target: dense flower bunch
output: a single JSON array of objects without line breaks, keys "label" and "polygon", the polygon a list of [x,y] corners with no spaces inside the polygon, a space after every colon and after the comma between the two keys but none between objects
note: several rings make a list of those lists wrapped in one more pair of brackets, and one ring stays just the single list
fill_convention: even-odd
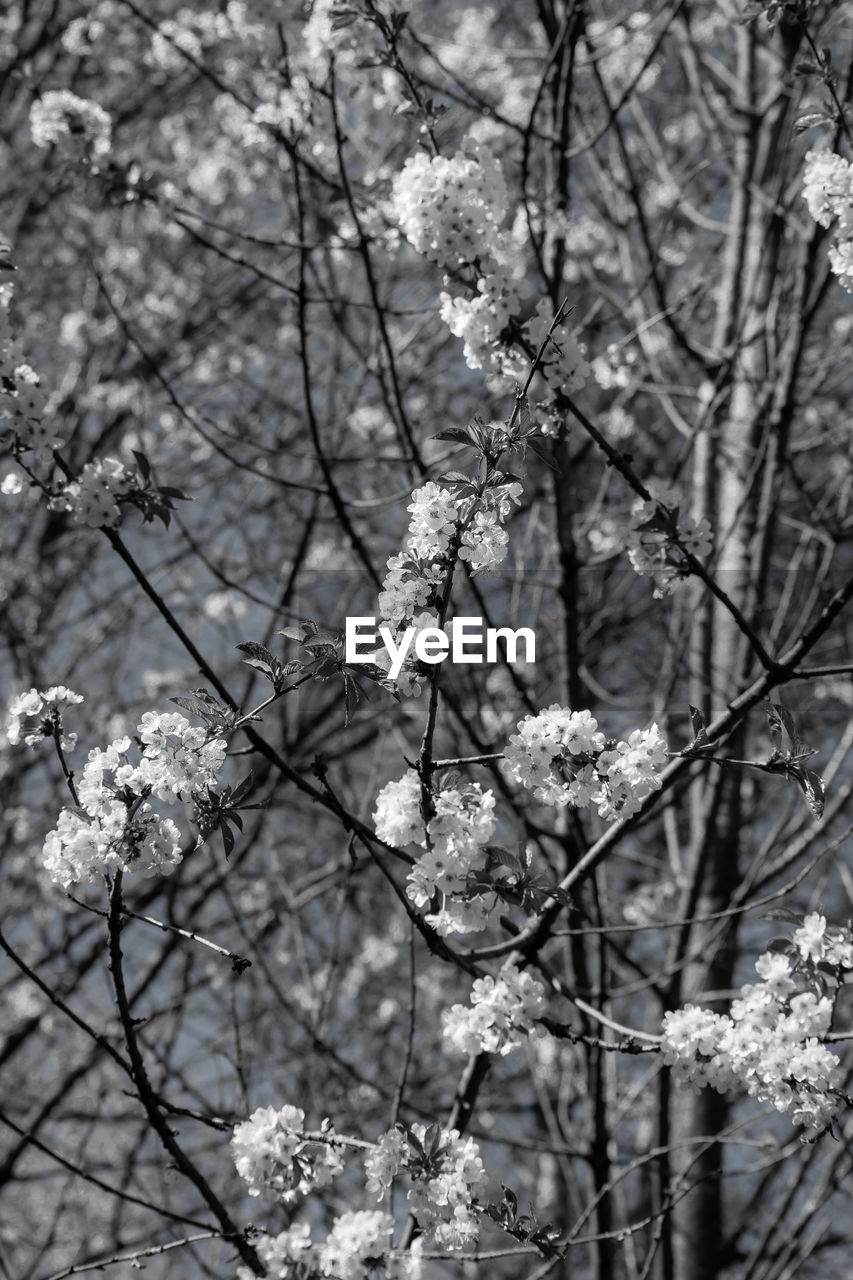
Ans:
[{"label": "dense flower bunch", "polygon": [[360,1280],[370,1268],[369,1260],[378,1259],[387,1251],[389,1239],[393,1231],[393,1219],[391,1215],[375,1210],[363,1210],[344,1213],[338,1217],[320,1250],[320,1267],[324,1275],[339,1277],[343,1280]]},{"label": "dense flower bunch", "polygon": [[[464,357],[470,368],[503,370],[507,362],[501,350],[501,334],[520,306],[516,283],[524,267],[516,246],[501,228],[507,212],[508,196],[501,166],[484,145],[469,138],[453,157],[418,155],[409,158],[393,184],[391,202],[393,216],[414,248],[450,273],[444,278],[447,286],[454,284],[454,292],[442,292],[440,315],[454,335],[464,338]],[[469,291],[459,293],[458,276],[468,277]]]},{"label": "dense flower bunch", "polygon": [[[470,137],[453,157],[418,155],[409,158],[393,183],[390,211],[414,248],[448,272],[440,299],[440,317],[454,335],[463,339],[463,356],[469,367],[519,377],[524,363],[510,352],[505,331],[521,310],[520,280],[524,272],[523,257],[511,236],[501,229],[508,212],[508,193],[500,164],[483,143]],[[591,372],[575,332],[564,321],[556,326],[538,368],[550,390],[570,393],[581,389]],[[547,335],[552,317],[550,304],[543,299],[537,305],[536,314],[521,327],[528,344],[537,350]],[[460,275],[469,287],[460,293]]]},{"label": "dense flower bunch", "polygon": [[829,151],[811,150],[806,154],[802,194],[807,203],[810,215],[821,226],[828,229],[835,223],[835,240],[828,253],[831,270],[838,276],[844,290],[853,291],[853,165],[842,157]]},{"label": "dense flower bunch", "polygon": [[806,915],[793,936],[792,942],[797,951],[802,962],[810,962],[814,965],[823,963],[842,970],[853,969],[853,935],[850,930],[829,927],[825,917],[817,911]]},{"label": "dense flower bunch", "polygon": [[90,100],[81,98],[67,90],[50,90],[32,104],[30,115],[30,126],[33,142],[37,147],[45,148],[55,144],[72,153],[88,155],[96,159],[108,154],[111,144],[111,117],[101,106]]},{"label": "dense flower bunch", "polygon": [[421,797],[421,786],[417,772],[410,768],[400,779],[389,781],[377,796],[373,819],[378,837],[395,847],[413,843],[424,843],[424,825],[420,807]]},{"label": "dense flower bunch", "polygon": [[[712,546],[712,532],[708,521],[678,513],[678,496],[668,491],[650,501],[639,499],[633,505],[627,542],[629,562],[639,575],[651,577],[655,582],[654,597],[662,598],[670,594],[672,589],[690,573],[681,546],[700,560],[710,554]],[[676,513],[678,538],[681,545],[677,545],[660,511],[661,505]]]},{"label": "dense flower bunch", "polygon": [[41,461],[50,458],[53,450],[61,446],[62,440],[54,435],[44,422],[45,398],[37,373],[25,359],[12,331],[9,315],[13,292],[11,285],[4,285],[0,292],[0,435],[11,430],[20,450],[35,450],[37,459]]},{"label": "dense flower bunch", "polygon": [[589,711],[574,712],[555,703],[535,715],[527,715],[518,725],[518,734],[511,736],[504,752],[507,767],[512,777],[531,790],[541,802],[561,807],[581,808],[593,803],[597,805],[599,815],[610,821],[637,813],[643,800],[662,785],[658,771],[667,759],[667,743],[655,724],[647,730],[634,730],[627,740],[608,744],[595,719]]},{"label": "dense flower bunch", "polygon": [[476,262],[492,265],[509,254],[507,239],[500,228],[507,212],[508,194],[500,164],[482,145],[469,140],[465,150],[457,151],[453,157],[431,156],[421,153],[409,158],[393,182],[391,201],[396,220],[414,248],[439,266],[460,269]]},{"label": "dense flower bunch", "polygon": [[232,1138],[232,1153],[237,1171],[247,1184],[250,1196],[273,1193],[286,1204],[293,1204],[298,1196],[328,1184],[343,1171],[343,1163],[333,1144],[334,1130],[328,1121],[324,1121],[321,1132],[326,1141],[313,1140],[305,1137],[305,1112],[300,1108],[286,1105],[279,1109],[268,1107],[256,1109],[249,1118],[235,1127]]},{"label": "dense flower bunch", "polygon": [[44,846],[44,864],[53,880],[66,888],[77,881],[90,881],[109,870],[140,871],[148,877],[156,873],[170,874],[182,859],[180,830],[171,819],[161,819],[151,808],[149,797],[171,806],[215,786],[228,747],[224,739],[210,736],[204,728],[192,726],[182,715],[148,712],[137,727],[143,749],[134,763],[130,761],[131,743],[129,736],[114,740],[106,750],[93,749],[76,785],[78,805],[62,810],[56,828],[47,834]]},{"label": "dense flower bunch", "polygon": [[429,906],[437,894],[442,902],[440,909],[425,916],[427,922],[441,934],[484,929],[493,904],[480,894],[469,895],[467,884],[470,873],[483,862],[483,848],[495,830],[494,797],[491,791],[483,793],[478,783],[441,789],[433,798],[434,813],[425,830],[420,806],[421,798],[418,774],[411,768],[403,778],[387,784],[378,795],[373,817],[378,837],[390,843],[417,843],[425,849],[408,875],[407,896],[419,907]]},{"label": "dense flower bunch", "polygon": [[48,504],[52,509],[70,512],[75,523],[91,528],[114,527],[120,522],[121,516],[118,501],[140,485],[137,472],[128,469],[117,459],[108,457],[96,462],[86,464],[77,479],[63,486]]},{"label": "dense flower bunch", "polygon": [[[472,570],[493,569],[505,558],[509,538],[502,526],[514,505],[520,502],[522,486],[516,482],[487,487],[478,497],[459,497],[433,480],[414,491],[407,509],[412,515],[402,553],[390,557],[378,604],[382,622],[396,638],[410,626],[418,630],[438,627],[438,617],[434,609],[455,546],[459,558],[467,561]],[[396,682],[401,692],[418,694],[425,678],[412,647]],[[387,668],[389,660],[386,650],[380,650],[373,660]]]},{"label": "dense flower bunch", "polygon": [[522,1033],[529,1034],[534,1031],[534,1020],[542,1016],[545,1008],[545,987],[529,973],[520,971],[510,959],[502,965],[497,979],[489,975],[473,982],[470,1007],[456,1004],[442,1014],[444,1041],[449,1048],[465,1055],[482,1052],[507,1054],[522,1043]]},{"label": "dense flower bunch", "polygon": [[504,560],[508,547],[508,535],[502,524],[508,517],[514,505],[520,505],[522,486],[517,482],[494,486],[485,490],[471,518],[464,526],[458,558],[467,562],[472,571],[495,569]]},{"label": "dense flower bunch", "polygon": [[456,531],[458,513],[457,505],[452,492],[431,481],[412,493],[413,501],[406,507],[412,516],[409,526],[408,550],[420,559],[433,559],[444,555],[449,549],[452,537]]},{"label": "dense flower bunch", "polygon": [[[312,1256],[311,1228],[308,1223],[295,1223],[276,1236],[260,1236],[255,1243],[255,1249],[271,1280],[289,1280],[303,1268],[302,1274],[310,1274],[309,1267]],[[250,1268],[241,1266],[237,1269],[236,1280],[255,1280],[254,1272]]]},{"label": "dense flower bunch", "polygon": [[474,1246],[479,1238],[479,1221],[474,1207],[477,1195],[488,1181],[477,1144],[470,1138],[461,1138],[458,1131],[413,1124],[408,1137],[397,1128],[385,1133],[365,1161],[368,1189],[382,1196],[401,1171],[405,1171],[412,1183],[408,1193],[411,1209],[426,1236],[443,1247],[453,1250]]},{"label": "dense flower bunch", "polygon": [[[387,1280],[420,1280],[422,1239],[415,1241],[411,1249],[403,1253],[389,1252],[389,1239],[393,1230],[393,1220],[390,1215],[376,1210],[363,1210],[343,1213],[336,1218],[324,1243],[312,1244],[310,1225],[298,1222],[276,1236],[260,1236],[255,1247],[270,1280],[293,1280],[297,1277],[333,1277],[337,1280],[365,1280],[376,1275],[378,1267],[383,1267]],[[254,1280],[253,1273],[247,1267],[239,1267],[236,1280]]]},{"label": "dense flower bunch", "polygon": [[46,738],[52,738],[58,730],[60,746],[64,752],[74,750],[78,734],[63,732],[61,706],[83,703],[83,697],[61,685],[40,691],[33,688],[12,698],[9,703],[4,726],[5,737],[10,745],[16,745],[21,741],[22,733],[24,744],[34,746]]},{"label": "dense flower bunch", "polygon": [[777,1110],[791,1113],[795,1122],[819,1130],[829,1126],[840,1107],[843,1072],[837,1057],[820,1041],[830,1029],[834,1000],[828,995],[815,993],[826,989],[818,979],[817,964],[828,964],[839,970],[853,968],[853,939],[848,931],[827,931],[825,917],[812,912],[794,934],[789,954],[766,952],[755,963],[762,982],[744,986],[729,1015],[719,1014],[691,1005],[664,1015],[662,1053],[677,1079],[697,1089],[709,1084],[721,1094],[743,1089],[752,1097],[771,1102]]},{"label": "dense flower bunch", "polygon": [[410,1147],[405,1133],[402,1128],[395,1127],[383,1133],[365,1159],[365,1168],[367,1191],[380,1198],[390,1187],[394,1179],[405,1165]]}]

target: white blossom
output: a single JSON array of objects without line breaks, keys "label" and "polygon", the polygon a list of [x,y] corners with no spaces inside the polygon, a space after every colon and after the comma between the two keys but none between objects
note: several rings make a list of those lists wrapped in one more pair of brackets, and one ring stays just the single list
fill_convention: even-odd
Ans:
[{"label": "white blossom", "polygon": [[320,1266],[324,1274],[343,1280],[360,1280],[366,1273],[367,1261],[381,1258],[387,1251],[393,1228],[392,1215],[376,1210],[349,1211],[337,1217],[330,1232],[319,1251]]},{"label": "white blossom", "polygon": [[[452,157],[419,154],[408,159],[392,185],[391,213],[414,248],[435,263],[453,273],[454,282],[460,274],[469,276],[468,293],[443,291],[440,300],[440,316],[454,334],[464,339],[463,355],[470,369],[488,368],[496,372],[517,372],[516,364],[505,350],[501,334],[521,306],[516,282],[523,272],[523,260],[511,236],[501,228],[507,214],[508,196],[501,166],[482,141],[470,136]],[[445,285],[452,283],[448,274]]]},{"label": "white blossom", "polygon": [[180,831],[170,818],[160,819],[149,804],[149,797],[171,805],[215,787],[228,748],[224,738],[210,737],[206,729],[193,726],[179,713],[146,713],[138,727],[143,746],[141,752],[132,752],[130,737],[115,739],[106,749],[93,748],[76,784],[77,806],[62,811],[56,827],[45,837],[44,864],[52,879],[66,888],[77,881],[89,881],[109,870],[138,871],[145,875],[170,874],[182,859]]},{"label": "white blossom", "polygon": [[[481,1194],[487,1180],[477,1144],[470,1138],[462,1138],[457,1130],[442,1130],[438,1138],[440,1156],[420,1165],[410,1157],[409,1170],[413,1183],[408,1193],[411,1209],[428,1238],[440,1246],[453,1251],[473,1247],[479,1239],[479,1218],[473,1208],[473,1201]],[[427,1134],[426,1126],[414,1124],[411,1129],[423,1145]]]},{"label": "white blossom", "polygon": [[424,836],[424,825],[420,810],[421,790],[419,777],[415,769],[409,769],[400,779],[386,784],[377,797],[373,818],[377,836],[388,844],[401,846],[411,843],[421,843]]},{"label": "white blossom", "polygon": [[115,527],[120,521],[121,515],[118,501],[139,484],[136,472],[128,470],[118,459],[108,457],[93,463],[87,463],[75,480],[64,485],[48,504],[53,510],[64,510],[70,512],[74,522],[90,528]]},{"label": "white blossom", "polygon": [[[407,509],[411,515],[403,551],[387,560],[388,569],[378,601],[382,621],[397,642],[407,629],[438,628],[438,614],[432,611],[445,578],[452,549],[475,571],[493,569],[505,559],[508,546],[508,534],[500,527],[520,500],[522,488],[518,482],[490,486],[477,496],[466,495],[460,498],[432,480],[414,491]],[[395,681],[399,691],[407,695],[419,693],[426,679],[425,669],[417,659],[415,645],[411,644]],[[392,665],[387,648],[382,648],[374,656],[374,662],[387,670]]]},{"label": "white blossom", "polygon": [[30,128],[34,144],[41,149],[57,143],[66,148],[72,147],[77,139],[81,140],[94,157],[101,157],[110,151],[111,117],[98,103],[80,97],[67,90],[49,90],[33,103],[30,112]]},{"label": "white blossom", "polygon": [[421,786],[416,770],[410,769],[401,779],[387,784],[378,795],[373,817],[378,837],[392,844],[416,843],[424,849],[409,874],[406,887],[407,897],[419,908],[430,906],[437,894],[440,906],[425,918],[440,934],[484,929],[491,907],[481,896],[466,898],[468,876],[482,861],[482,848],[492,836],[496,825],[494,796],[491,791],[483,792],[479,784],[443,788],[432,797],[433,813],[425,829],[421,808]]},{"label": "white blossom", "polygon": [[449,1048],[465,1055],[483,1051],[505,1055],[522,1043],[521,1033],[529,1034],[534,1031],[534,1021],[545,1012],[545,989],[542,983],[507,960],[502,966],[497,979],[490,976],[476,979],[473,984],[470,1007],[456,1004],[442,1014],[444,1041]]},{"label": "white blossom", "polygon": [[805,157],[802,194],[807,203],[811,217],[824,228],[834,227],[834,240],[828,252],[830,267],[846,291],[853,291],[853,165],[842,157],[829,151],[812,149]]},{"label": "white blossom", "polygon": [[27,746],[34,746],[58,730],[60,735],[60,745],[63,751],[70,751],[74,749],[77,739],[77,733],[66,733],[63,729],[61,706],[83,703],[84,698],[60,684],[41,691],[33,688],[26,692],[15,696],[9,701],[3,730],[9,745],[17,745],[22,739]]},{"label": "white blossom", "polygon": [[408,1150],[408,1145],[405,1135],[401,1129],[395,1127],[385,1132],[365,1158],[365,1169],[368,1191],[380,1197],[386,1192],[405,1163]]},{"label": "white blossom", "polygon": [[710,1085],[722,1094],[739,1090],[791,1114],[795,1122],[821,1130],[829,1125],[838,1111],[844,1076],[839,1060],[821,1041],[830,1029],[833,1004],[831,996],[818,996],[813,989],[801,989],[809,970],[833,947],[853,969],[853,952],[840,949],[851,940],[844,930],[839,937],[826,940],[826,918],[812,912],[795,933],[793,943],[807,972],[796,972],[788,955],[766,952],[755,963],[762,982],[744,985],[729,1014],[719,1014],[690,1005],[663,1016],[662,1054],[677,1080],[697,1088]]},{"label": "white blossom", "polygon": [[608,747],[595,719],[589,711],[574,712],[555,703],[535,715],[527,715],[518,725],[518,733],[510,737],[503,753],[508,773],[532,792],[540,802],[561,807],[583,808],[595,802],[600,816],[612,821],[636,813],[644,799],[662,785],[658,771],[667,759],[667,744],[656,725],[632,732],[627,741],[617,741]]},{"label": "white blossom", "polygon": [[[249,1194],[255,1197],[269,1191],[288,1204],[292,1204],[298,1195],[326,1185],[343,1171],[343,1163],[331,1141],[323,1142],[305,1137],[305,1111],[291,1105],[280,1108],[264,1107],[256,1109],[249,1118],[236,1126],[232,1138],[232,1151],[236,1169],[248,1186]],[[327,1121],[323,1131],[331,1140],[334,1132]]]}]

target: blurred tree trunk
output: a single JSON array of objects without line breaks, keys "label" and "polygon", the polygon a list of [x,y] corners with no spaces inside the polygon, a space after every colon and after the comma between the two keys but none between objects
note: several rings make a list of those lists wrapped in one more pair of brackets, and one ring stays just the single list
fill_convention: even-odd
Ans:
[{"label": "blurred tree trunk", "polygon": [[[772,514],[762,507],[762,494],[775,479],[764,473],[779,464],[779,450],[768,448],[770,409],[779,376],[777,331],[784,311],[783,221],[778,204],[786,180],[785,163],[791,132],[789,73],[799,42],[799,27],[781,24],[771,40],[753,24],[739,31],[737,81],[728,102],[733,181],[722,277],[716,299],[713,350],[721,364],[706,389],[707,409],[697,442],[694,469],[694,515],[708,517],[717,533],[717,580],[751,625],[757,626]],[[700,922],[728,907],[743,870],[743,773],[707,770],[693,783],[684,913],[701,921],[685,930],[673,962],[681,955],[688,961],[671,978],[670,993],[679,1005],[728,990],[733,986],[738,918]],[[698,1094],[673,1088],[670,1095],[671,1191],[675,1200],[670,1257],[664,1251],[663,1276],[673,1280],[713,1280],[728,1264],[722,1184],[724,1145],[700,1139],[725,1132],[728,1101],[710,1088]],[[757,672],[757,658],[730,611],[706,593],[697,598],[691,646],[692,701],[710,719],[724,711],[729,694]],[[741,758],[748,749],[743,727],[727,743],[727,754]]]}]

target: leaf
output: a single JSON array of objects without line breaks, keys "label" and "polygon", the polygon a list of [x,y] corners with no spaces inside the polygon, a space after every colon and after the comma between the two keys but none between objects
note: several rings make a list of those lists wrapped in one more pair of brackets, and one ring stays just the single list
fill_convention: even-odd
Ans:
[{"label": "leaf", "polygon": [[811,128],[820,126],[832,123],[832,118],[824,112],[815,112],[813,113],[807,113],[797,119],[794,124],[793,128],[794,134],[799,134],[804,132]]},{"label": "leaf", "polygon": [[486,864],[489,869],[502,866],[507,868],[517,877],[523,877],[527,869],[526,863],[516,854],[512,853],[501,846],[487,845],[483,850],[486,856]]},{"label": "leaf", "polygon": [[230,805],[235,806],[250,793],[254,784],[254,778],[253,771],[250,770],[246,777],[238,783],[230,797]]},{"label": "leaf", "polygon": [[545,1258],[557,1258],[562,1256],[562,1251],[558,1246],[560,1231],[548,1223],[531,1233],[528,1237],[528,1241],[536,1246],[536,1247]]},{"label": "leaf", "polygon": [[468,433],[465,429],[455,427],[444,430],[430,437],[437,440],[455,442],[468,445],[472,443]]},{"label": "leaf", "polygon": [[782,741],[786,732],[792,745],[797,737],[796,725],[792,715],[782,704],[768,702],[764,704],[771,734],[779,752],[787,752]]},{"label": "leaf", "polygon": [[504,1201],[512,1212],[513,1218],[517,1213],[518,1203],[516,1195],[510,1188],[503,1184],[501,1184],[504,1195]]},{"label": "leaf", "polygon": [[263,644],[251,641],[247,641],[234,646],[240,651],[250,654],[253,658],[263,660],[269,667],[274,667],[278,665],[278,661],[275,657]]},{"label": "leaf", "polygon": [[425,1154],[429,1157],[433,1157],[439,1148],[441,1140],[441,1126],[435,1122],[427,1128],[424,1137],[424,1148]]},{"label": "leaf", "polygon": [[697,749],[711,745],[706,730],[705,720],[701,712],[694,705],[689,705],[689,709],[694,736],[693,741],[688,749]]},{"label": "leaf", "polygon": [[407,1129],[405,1134],[410,1145],[418,1156],[423,1160],[425,1157],[425,1151],[420,1141],[412,1130]]},{"label": "leaf", "polygon": [[824,813],[825,801],[825,784],[821,776],[813,771],[796,769],[790,772],[802,790],[809,808],[816,820],[820,821]]},{"label": "leaf", "polygon": [[234,848],[235,840],[233,833],[228,825],[226,821],[220,821],[220,828],[226,860],[230,855]]},{"label": "leaf", "polygon": [[288,627],[278,631],[276,634],[283,636],[283,637],[301,642],[304,637],[304,635],[301,627]]},{"label": "leaf", "polygon": [[132,452],[137,464],[138,469],[145,483],[149,481],[151,474],[151,467],[149,462],[145,455],[139,451],[133,450]]},{"label": "leaf", "polygon": [[311,650],[318,648],[336,648],[340,642],[339,638],[328,632],[318,632],[302,641],[302,647]]},{"label": "leaf", "polygon": [[528,449],[538,457],[552,470],[556,473],[560,475],[560,468],[551,455],[533,440],[528,440]]},{"label": "leaf", "polygon": [[274,678],[275,674],[268,664],[261,660],[250,658],[242,660],[244,664],[260,671],[268,677],[271,681],[275,682]]},{"label": "leaf", "polygon": [[192,690],[192,697],[174,697],[169,700],[191,714],[203,720],[209,729],[228,729],[233,723],[235,713],[220,703],[204,688],[200,688]]},{"label": "leaf", "polygon": [[794,946],[791,938],[781,937],[775,937],[765,944],[765,950],[772,953],[781,954],[791,954],[794,950]]},{"label": "leaf", "polygon": [[803,915],[784,907],[775,907],[764,913],[763,918],[773,921],[778,921],[793,924],[800,928],[803,923]]},{"label": "leaf", "polygon": [[187,697],[173,697],[168,699],[183,709],[188,711],[199,718],[206,719],[208,715],[208,708],[196,699]]},{"label": "leaf", "polygon": [[340,10],[332,16],[331,25],[332,31],[342,29],[350,26],[358,19],[359,15],[356,11],[350,10]]}]

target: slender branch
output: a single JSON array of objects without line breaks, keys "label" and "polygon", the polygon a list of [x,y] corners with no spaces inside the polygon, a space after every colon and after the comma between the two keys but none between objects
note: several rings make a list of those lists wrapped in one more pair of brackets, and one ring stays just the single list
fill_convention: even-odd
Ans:
[{"label": "slender branch", "polygon": [[233,1242],[241,1258],[255,1275],[263,1276],[267,1273],[254,1248],[248,1241],[244,1232],[237,1227],[227,1210],[194,1163],[183,1150],[165,1119],[149,1080],[136,1032],[136,1022],[131,1013],[124,980],[121,940],[123,907],[122,896],[122,871],[115,874],[110,900],[109,931],[109,968],[138,1096],[153,1128],[177,1168],[196,1188],[221,1226],[222,1234]]}]

